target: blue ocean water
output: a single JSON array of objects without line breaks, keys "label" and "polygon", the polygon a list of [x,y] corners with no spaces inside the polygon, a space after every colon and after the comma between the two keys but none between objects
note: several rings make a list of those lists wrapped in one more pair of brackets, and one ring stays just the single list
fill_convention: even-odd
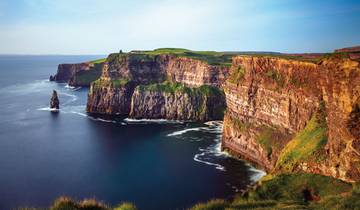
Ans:
[{"label": "blue ocean water", "polygon": [[[196,203],[214,198],[228,198],[261,176],[262,172],[256,170],[244,162],[232,158],[220,151],[221,122],[197,123],[165,121],[137,121],[121,118],[86,114],[85,109],[88,88],[72,88],[62,83],[48,82],[49,75],[54,74],[59,63],[74,63],[101,58],[101,56],[0,56],[0,209],[11,209],[19,207],[48,207],[55,198],[64,195],[70,196],[76,199],[95,198],[111,205],[126,201],[134,202],[140,209],[180,209],[189,207]],[[47,109],[53,88],[58,91],[61,111],[56,114],[52,113]]]}]

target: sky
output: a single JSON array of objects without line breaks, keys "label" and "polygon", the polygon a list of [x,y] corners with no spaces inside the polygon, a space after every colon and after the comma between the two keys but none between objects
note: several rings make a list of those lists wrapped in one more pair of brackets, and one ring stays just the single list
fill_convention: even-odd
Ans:
[{"label": "sky", "polygon": [[166,47],[176,47],[197,50],[236,51],[272,51],[289,53],[314,52],[329,52],[335,49],[349,46],[360,45],[360,0],[0,0],[0,54],[107,54],[113,52],[146,49],[152,49]]}]

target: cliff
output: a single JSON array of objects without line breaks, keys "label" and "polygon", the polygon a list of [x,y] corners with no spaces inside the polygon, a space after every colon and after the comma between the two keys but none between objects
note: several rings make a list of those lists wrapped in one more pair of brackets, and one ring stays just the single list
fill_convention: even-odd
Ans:
[{"label": "cliff", "polygon": [[86,111],[91,113],[110,114],[116,114],[127,115],[130,111],[131,98],[134,88],[135,87],[133,83],[127,81],[111,80],[102,78],[104,79],[95,80],[92,84],[89,91]]},{"label": "cliff", "polygon": [[[197,54],[193,52],[177,54],[178,50],[167,50],[161,49],[153,51],[148,51],[110,54],[102,68],[101,78],[92,84],[88,96],[87,111],[92,113],[115,114],[128,114],[132,117],[137,118],[164,118],[178,120],[201,120],[221,119],[225,104],[224,94],[219,89],[224,83],[229,70],[229,65],[218,62],[225,59],[227,62],[230,56],[226,55],[222,60],[211,54]],[[175,90],[180,85],[183,91]],[[124,86],[128,83],[132,84],[129,86]],[[155,91],[151,89],[157,87]],[[169,89],[176,88],[168,91]]]},{"label": "cliff", "polygon": [[96,80],[100,77],[103,63],[102,62],[98,63],[92,62],[83,62],[85,63],[71,64],[60,64],[59,63],[57,72],[54,76],[50,76],[50,81],[65,82],[72,86],[90,86],[90,83]]},{"label": "cliff", "polygon": [[317,63],[293,60],[279,57],[257,56],[239,56],[233,59],[231,74],[225,86],[227,109],[224,119],[224,127],[222,143],[222,148],[251,161],[270,172],[276,173],[291,172],[306,172],[322,174],[348,181],[360,181],[359,118],[360,94],[360,70],[359,63],[343,55],[332,55],[324,58]]},{"label": "cliff", "polygon": [[180,84],[168,84],[157,84],[146,86],[138,86],[132,96],[130,118],[137,118],[160,119],[187,120],[194,120],[205,121],[217,119],[222,119],[225,106],[225,97],[222,91],[213,87],[204,85],[198,88],[189,88]]}]

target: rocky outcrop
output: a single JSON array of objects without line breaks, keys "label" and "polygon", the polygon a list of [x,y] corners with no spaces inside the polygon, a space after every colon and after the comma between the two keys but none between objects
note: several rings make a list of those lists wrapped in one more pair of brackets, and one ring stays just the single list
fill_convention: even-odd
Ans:
[{"label": "rocky outcrop", "polygon": [[211,87],[193,88],[188,88],[184,90],[176,90],[172,91],[162,90],[159,88],[150,90],[145,87],[138,86],[132,96],[130,118],[162,119],[179,120],[193,120],[195,119],[199,121],[216,120],[220,120],[223,118],[223,114],[225,107],[225,99],[224,95],[221,91],[217,90],[206,92],[201,89],[207,88],[211,89]]},{"label": "rocky outcrop", "polygon": [[50,108],[53,109],[59,109],[59,101],[58,97],[57,92],[56,90],[53,90],[53,92],[50,102]]},{"label": "rocky outcrop", "polygon": [[[291,171],[302,171],[322,174],[349,181],[360,181],[360,163],[359,138],[354,130],[355,126],[352,122],[356,119],[360,95],[360,68],[358,62],[343,57],[334,55],[323,59],[318,64],[273,57],[245,56],[239,56],[233,59],[232,73],[227,81],[225,89],[227,108],[224,120],[222,147],[231,152],[255,163],[270,171],[281,170],[282,166],[279,162],[279,158],[287,160],[280,163],[291,163]],[[301,151],[294,151],[295,146],[304,135],[309,135],[299,147]],[[313,117],[324,115],[324,126]],[[294,161],[297,152],[307,154]],[[325,131],[325,137],[318,136]],[[315,126],[311,127],[309,119]],[[315,139],[313,143],[311,139]]]}]

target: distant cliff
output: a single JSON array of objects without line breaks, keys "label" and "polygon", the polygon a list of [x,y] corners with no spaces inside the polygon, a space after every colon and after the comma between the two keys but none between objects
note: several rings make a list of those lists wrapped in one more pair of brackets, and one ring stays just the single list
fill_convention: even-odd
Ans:
[{"label": "distant cliff", "polygon": [[162,118],[178,120],[197,120],[202,121],[207,120],[222,119],[224,108],[225,110],[225,96],[221,89],[224,83],[230,67],[229,63],[224,63],[231,61],[231,55],[209,54],[198,54],[191,52],[178,54],[171,49],[167,50],[161,49],[157,51],[145,52],[119,53],[109,55],[105,64],[103,65],[101,78],[92,84],[89,93],[87,107],[87,112],[109,114],[123,114],[135,118]]},{"label": "distant cliff", "polygon": [[85,63],[69,64],[60,64],[59,63],[57,72],[54,76],[50,76],[50,81],[65,82],[72,86],[90,86],[90,83],[96,80],[100,77],[102,68],[103,62],[83,62]]},{"label": "distant cliff", "polygon": [[359,62],[352,60],[345,54],[334,54],[326,57],[317,63],[305,62],[278,57],[258,56],[239,56],[233,59],[232,73],[226,83],[225,90],[227,105],[227,110],[224,120],[223,142],[222,147],[231,152],[255,163],[273,173],[294,172],[306,172],[322,174],[349,181],[360,181],[360,111],[360,69]]}]

